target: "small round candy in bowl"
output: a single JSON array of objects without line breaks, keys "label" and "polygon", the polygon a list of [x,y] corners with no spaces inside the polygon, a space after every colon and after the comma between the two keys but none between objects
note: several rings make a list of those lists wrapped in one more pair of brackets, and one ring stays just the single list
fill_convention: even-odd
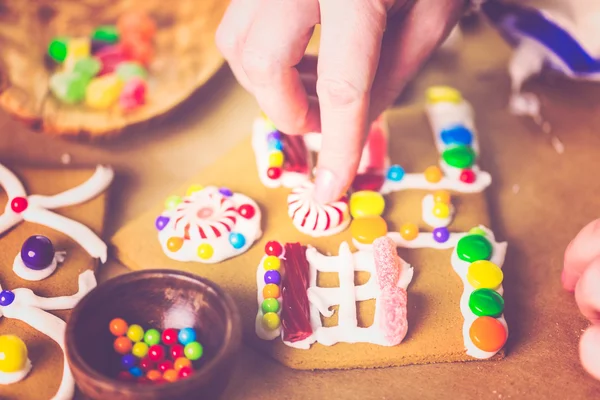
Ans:
[{"label": "small round candy in bowl", "polygon": [[73,311],[68,323],[66,337],[67,356],[78,387],[88,398],[117,400],[124,399],[214,399],[219,397],[226,388],[240,343],[242,333],[239,313],[231,297],[210,281],[192,274],[167,270],[149,270],[123,275],[101,284],[83,299]]}]

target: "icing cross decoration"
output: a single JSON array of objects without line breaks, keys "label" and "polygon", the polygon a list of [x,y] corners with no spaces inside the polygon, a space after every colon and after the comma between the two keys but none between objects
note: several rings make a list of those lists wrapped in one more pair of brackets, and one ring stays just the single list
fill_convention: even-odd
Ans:
[{"label": "icing cross decoration", "polygon": [[110,167],[98,166],[93,176],[80,185],[58,194],[50,196],[40,195],[28,195],[23,185],[14,173],[0,163],[0,184],[7,193],[9,199],[4,212],[0,217],[0,235],[23,221],[31,222],[46,226],[65,234],[81,245],[92,257],[100,259],[102,263],[106,262],[107,256],[107,246],[92,230],[80,223],[58,214],[50,210],[82,203],[92,199],[105,190],[113,180],[114,172]]},{"label": "icing cross decoration", "polygon": [[[93,271],[88,270],[79,275],[78,282],[79,288],[76,295],[46,298],[35,295],[32,290],[25,288],[19,288],[11,290],[3,290],[0,285],[0,318],[4,317],[21,321],[47,336],[57,343],[62,350],[64,355],[62,380],[58,390],[52,400],[69,400],[74,397],[75,387],[75,382],[66,358],[65,347],[65,336],[66,324],[63,320],[45,311],[73,309],[80,300],[96,286],[96,280]],[[0,372],[0,384],[8,384],[25,378],[31,367],[31,362],[27,361],[23,371],[8,373]],[[14,374],[12,379],[8,374]]]}]

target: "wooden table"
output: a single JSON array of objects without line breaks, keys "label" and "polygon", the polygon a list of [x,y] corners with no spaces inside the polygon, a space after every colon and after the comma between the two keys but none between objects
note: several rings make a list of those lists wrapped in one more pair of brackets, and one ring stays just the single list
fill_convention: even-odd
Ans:
[{"label": "wooden table", "polygon": [[[569,241],[583,225],[598,216],[600,179],[597,175],[600,152],[600,101],[599,88],[556,81],[549,83],[533,82],[529,87],[541,94],[545,111],[554,133],[560,137],[565,147],[565,154],[559,154],[549,143],[548,137],[531,123],[511,116],[506,111],[509,83],[505,67],[509,50],[491,30],[484,28],[469,36],[458,55],[437,55],[403,96],[401,107],[422,107],[423,90],[430,84],[444,83],[456,86],[474,103],[483,152],[482,166],[493,174],[494,182],[488,193],[495,231],[510,244],[505,266],[506,314],[510,329],[507,358],[501,361],[419,366],[372,370],[301,372],[285,368],[248,348],[241,350],[240,364],[228,390],[227,399],[296,399],[309,398],[322,399],[371,398],[384,399],[417,398],[435,399],[444,398],[487,399],[550,398],[580,399],[600,397],[600,385],[582,370],[578,357],[578,340],[587,323],[579,314],[573,297],[561,289],[560,280],[563,252]],[[254,100],[237,85],[229,70],[225,68],[166,122],[105,145],[68,143],[27,131],[19,124],[0,113],[0,159],[4,162],[50,165],[60,165],[64,154],[70,155],[72,165],[106,163],[113,165],[119,173],[112,191],[107,238],[128,221],[159,201],[202,168],[214,161],[249,133],[252,120],[258,111]],[[124,267],[111,260],[101,271],[101,280],[127,271]]]}]

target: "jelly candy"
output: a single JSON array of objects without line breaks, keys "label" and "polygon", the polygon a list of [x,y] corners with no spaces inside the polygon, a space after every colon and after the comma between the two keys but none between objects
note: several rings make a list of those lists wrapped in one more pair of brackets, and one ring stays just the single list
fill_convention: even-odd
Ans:
[{"label": "jelly candy", "polygon": [[89,79],[91,79],[97,75],[101,71],[102,66],[99,60],[93,57],[88,57],[77,60],[74,65],[73,71],[79,73]]},{"label": "jelly candy", "polygon": [[147,75],[146,69],[139,63],[132,61],[127,61],[121,63],[117,66],[115,71],[119,78],[125,82],[135,77],[141,78],[142,79],[146,79]]},{"label": "jelly candy", "polygon": [[154,21],[145,13],[141,11],[131,11],[121,15],[117,22],[117,27],[122,36],[129,36],[133,34],[137,35],[146,40],[151,40],[156,32],[156,26]]},{"label": "jelly candy", "polygon": [[61,63],[66,59],[67,53],[68,38],[64,37],[54,37],[48,47],[48,55],[55,61]]},{"label": "jelly candy", "polygon": [[108,74],[93,79],[87,87],[86,94],[86,103],[89,107],[97,109],[107,109],[116,103],[119,98],[123,85],[122,81],[114,74]]},{"label": "jelly candy", "polygon": [[60,72],[51,76],[49,84],[50,90],[53,94],[56,97],[63,102],[69,104],[75,104],[81,102],[86,97],[86,87],[89,81],[89,79],[80,73],[74,71],[72,72]]},{"label": "jelly candy", "polygon": [[96,28],[92,34],[92,40],[97,41],[108,43],[116,43],[119,39],[119,34],[115,25],[104,25],[104,26],[100,26]]},{"label": "jelly candy", "polygon": [[73,38],[68,42],[67,47],[67,54],[64,63],[66,70],[72,70],[78,60],[91,56],[91,44],[90,39],[86,37],[80,38]]},{"label": "jelly candy", "polygon": [[145,104],[146,90],[146,83],[141,79],[136,77],[131,79],[124,84],[123,89],[120,95],[119,99],[119,103],[120,107],[124,110],[131,110]]},{"label": "jelly candy", "polygon": [[371,244],[374,240],[387,234],[387,225],[384,219],[379,216],[368,216],[370,217],[355,218],[351,223],[350,229],[352,234],[352,237],[359,242],[365,244]]},{"label": "jelly candy", "polygon": [[125,51],[124,47],[119,44],[107,46],[98,51],[94,56],[102,63],[102,68],[99,74],[102,75],[114,72],[119,64],[129,60],[129,58]]}]

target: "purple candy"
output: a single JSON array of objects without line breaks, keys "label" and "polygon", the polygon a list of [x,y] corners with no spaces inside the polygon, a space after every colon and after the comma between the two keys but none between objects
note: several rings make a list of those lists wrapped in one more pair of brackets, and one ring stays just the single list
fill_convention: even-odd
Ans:
[{"label": "purple candy", "polygon": [[91,50],[92,54],[95,54],[102,49],[111,45],[111,43],[99,40],[92,39],[91,42]]},{"label": "purple candy", "polygon": [[13,292],[8,290],[4,290],[0,292],[0,306],[4,307],[8,306],[14,302],[15,296]]},{"label": "purple candy", "polygon": [[53,244],[46,236],[36,235],[27,239],[24,243],[21,250],[21,257],[25,265],[29,268],[35,270],[42,270],[49,266],[53,261],[55,254]]},{"label": "purple candy", "polygon": [[267,135],[267,140],[268,142],[273,141],[280,141],[281,139],[281,132],[277,131],[273,131]]},{"label": "purple candy", "polygon": [[439,243],[444,243],[449,240],[450,234],[450,233],[446,227],[438,227],[433,230],[433,236],[435,241]]},{"label": "purple candy", "polygon": [[267,270],[264,276],[264,280],[266,284],[274,284],[279,285],[281,281],[281,277],[280,273],[276,270]]},{"label": "purple candy", "polygon": [[233,192],[230,189],[226,188],[220,188],[219,191],[222,195],[226,197],[230,197],[233,196]]},{"label": "purple candy", "polygon": [[170,219],[169,217],[161,216],[160,216],[156,219],[155,223],[155,227],[160,231],[164,229],[167,225],[169,223]]}]

